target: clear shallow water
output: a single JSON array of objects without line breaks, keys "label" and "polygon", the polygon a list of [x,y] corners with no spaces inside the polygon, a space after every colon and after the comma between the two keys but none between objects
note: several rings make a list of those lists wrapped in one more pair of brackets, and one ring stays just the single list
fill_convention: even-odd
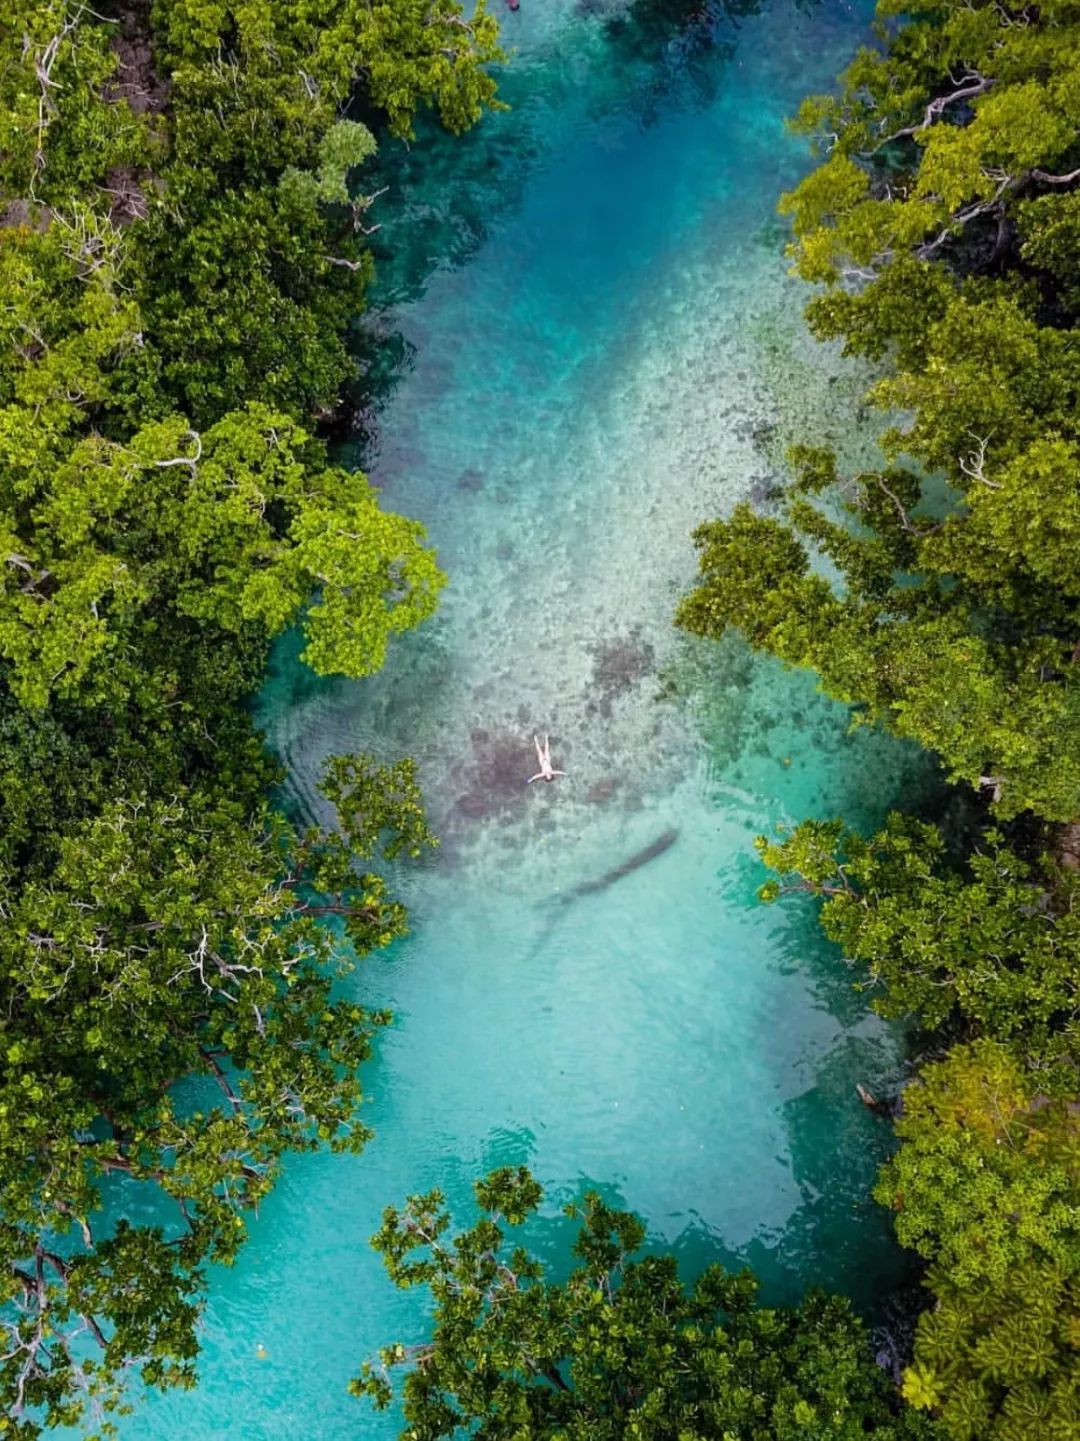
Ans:
[{"label": "clear shallow water", "polygon": [[[289,1164],[236,1269],[212,1277],[199,1391],[146,1404],[122,1434],[190,1441],[395,1436],[397,1427],[344,1395],[346,1380],[381,1342],[418,1336],[421,1300],[393,1292],[367,1242],[386,1203],[438,1184],[465,1213],[471,1179],[494,1165],[527,1160],[552,1192],[536,1241],[557,1262],[567,1234],[555,1203],[596,1183],[645,1216],[655,1240],[677,1247],[690,1273],[710,1258],[750,1261],[772,1298],[791,1298],[815,1282],[848,1290],[870,1309],[901,1269],[867,1191],[886,1135],[854,1098],[854,1081],[887,1088],[901,1068],[899,1038],[868,1015],[805,908],[758,906],[752,836],[813,813],[871,823],[922,782],[916,757],[878,735],[849,733],[846,713],[736,642],[703,646],[673,632],[672,609],[693,575],[692,526],[749,494],[764,501],[789,438],[830,437],[853,453],[866,444],[849,426],[863,378],[808,342],[799,319],[802,291],[785,277],[774,199],[807,162],[781,125],[802,93],[827,85],[864,31],[867,9],[831,4],[805,11],[771,0],[754,16],[717,24],[712,46],[657,46],[561,0],[525,0],[505,28],[519,51],[506,88],[516,107],[461,143],[428,137],[381,160],[395,192],[384,204],[381,350],[395,357],[362,459],[391,505],[424,520],[452,579],[439,619],[397,647],[384,674],[362,684],[317,681],[297,665],[294,637],[279,647],[257,714],[290,769],[290,803],[313,815],[322,758],[351,748],[417,756],[442,848],[432,861],[399,877],[414,933],[388,956],[368,960],[350,984],[361,997],[398,1015],[366,1077],[376,1138],[362,1158],[311,1157]],[[563,906],[551,902],[672,830],[679,836],[664,854],[616,884]],[[549,731],[565,781],[527,788],[533,730]]]}]

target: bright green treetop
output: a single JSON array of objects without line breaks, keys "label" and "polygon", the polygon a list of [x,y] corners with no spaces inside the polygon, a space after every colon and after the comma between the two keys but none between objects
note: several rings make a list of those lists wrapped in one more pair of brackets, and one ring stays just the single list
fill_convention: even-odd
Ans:
[{"label": "bright green treetop", "polygon": [[1053,1102],[1040,1095],[1005,1048],[984,1042],[955,1050],[946,1061],[926,1068],[921,1082],[904,1092],[904,1114],[897,1124],[902,1149],[884,1169],[875,1194],[895,1210],[898,1237],[930,1261],[927,1283],[937,1303],[919,1319],[914,1363],[905,1376],[904,1394],[916,1407],[935,1409],[950,1441],[1068,1441],[1080,1432],[1080,1121],[1073,1103]]},{"label": "bright green treetop", "polygon": [[77,442],[59,465],[43,464],[18,478],[0,539],[6,556],[5,607],[0,613],[0,653],[12,663],[12,689],[25,704],[43,705],[52,693],[117,699],[124,694],[124,666],[115,663],[143,627],[165,607],[225,633],[256,623],[268,637],[282,631],[313,599],[305,620],[310,643],[305,657],[322,673],[368,674],[382,666],[389,636],[432,614],[443,579],[418,524],[384,512],[362,474],[327,467],[318,447],[286,416],[254,403],[200,434],[182,416],[143,427],[123,443],[93,433]]},{"label": "bright green treetop", "polygon": [[[997,228],[1023,199],[1056,193],[1077,181],[1077,142],[1080,123],[1080,5],[1062,0],[1038,8],[958,0],[879,0],[881,49],[862,49],[841,78],[840,93],[804,100],[795,127],[817,137],[828,158],[786,198],[782,207],[794,217],[797,263],[806,279],[834,283],[845,276],[870,279],[901,255],[929,261],[959,244],[977,246],[987,233],[1001,254],[1007,243]],[[906,21],[899,29],[889,22],[899,15]]]}]

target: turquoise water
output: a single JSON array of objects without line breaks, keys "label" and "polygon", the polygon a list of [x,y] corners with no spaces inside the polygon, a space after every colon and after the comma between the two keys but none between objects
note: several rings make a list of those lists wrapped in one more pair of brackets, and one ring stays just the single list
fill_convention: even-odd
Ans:
[{"label": "turquoise water", "polygon": [[[515,108],[461,142],[426,135],[409,151],[385,151],[380,309],[370,323],[380,342],[379,403],[356,450],[392,506],[424,520],[452,581],[438,620],[398,645],[384,674],[367,683],[318,682],[298,666],[294,639],[279,647],[257,714],[289,768],[289,802],[304,815],[319,814],[315,784],[323,757],[340,749],[416,755],[442,848],[429,863],[396,879],[412,914],[413,934],[389,955],[368,960],[351,983],[359,996],[397,1013],[366,1076],[374,1140],[362,1158],[309,1157],[289,1164],[237,1267],[211,1279],[199,1390],[148,1402],[122,1434],[182,1441],[390,1438],[397,1428],[345,1396],[346,1380],[381,1342],[419,1336],[422,1301],[392,1291],[367,1243],[385,1204],[437,1184],[464,1208],[472,1178],[498,1163],[528,1161],[552,1193],[536,1240],[557,1265],[567,1239],[555,1203],[595,1183],[647,1218],[654,1241],[676,1247],[690,1272],[713,1257],[753,1263],[772,1298],[792,1298],[811,1282],[849,1290],[871,1313],[902,1267],[866,1191],[888,1136],[854,1098],[855,1081],[887,1089],[903,1069],[898,1036],[868,1015],[805,908],[758,906],[752,836],[807,815],[839,814],[869,825],[922,782],[913,754],[874,734],[849,732],[846,713],[815,694],[811,681],[750,657],[738,641],[701,645],[673,632],[672,609],[693,575],[692,526],[748,494],[767,505],[787,439],[829,437],[854,456],[868,443],[850,424],[865,378],[807,340],[799,315],[803,292],[786,276],[774,199],[807,162],[781,124],[801,94],[828,84],[865,29],[866,6],[797,7],[775,0],[736,21],[718,13],[681,41],[619,23],[616,5],[524,0],[505,26],[517,54],[506,86]],[[576,885],[607,872],[669,830],[675,844],[618,883],[555,906]],[[564,781],[530,788],[533,731],[549,732]]]}]

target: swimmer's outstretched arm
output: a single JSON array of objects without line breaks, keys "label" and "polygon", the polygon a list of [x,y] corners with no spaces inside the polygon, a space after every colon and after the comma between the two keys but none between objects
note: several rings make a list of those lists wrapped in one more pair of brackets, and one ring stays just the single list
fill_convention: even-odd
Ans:
[{"label": "swimmer's outstretched arm", "polygon": [[566,776],[567,772],[557,769],[552,769],[550,773],[554,776]]},{"label": "swimmer's outstretched arm", "polygon": [[531,784],[539,780],[543,779],[544,773],[541,771],[527,780],[526,784]]}]

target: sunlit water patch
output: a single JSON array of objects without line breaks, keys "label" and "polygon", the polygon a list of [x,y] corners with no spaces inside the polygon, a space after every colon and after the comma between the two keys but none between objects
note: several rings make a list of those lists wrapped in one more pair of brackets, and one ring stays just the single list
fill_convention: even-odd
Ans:
[{"label": "sunlit water patch", "polygon": [[[386,1203],[437,1184],[464,1210],[472,1178],[495,1164],[528,1161],[558,1202],[590,1182],[608,1187],[694,1268],[711,1258],[751,1261],[776,1299],[818,1282],[850,1291],[871,1311],[902,1264],[866,1191],[888,1134],[856,1101],[855,1081],[888,1089],[902,1068],[899,1038],[868,1015],[805,908],[759,906],[753,835],[812,814],[871,824],[923,783],[914,755],[877,735],[849,732],[847,714],[816,694],[811,680],[752,657],[738,641],[701,645],[673,631],[673,607],[693,577],[692,527],[747,496],[767,506],[790,438],[830,439],[853,454],[866,444],[850,424],[864,378],[809,342],[800,322],[801,290],[786,276],[774,199],[807,162],[781,124],[803,92],[826,86],[862,34],[866,9],[765,3],[758,15],[714,16],[710,36],[628,31],[617,5],[524,0],[505,28],[518,53],[506,88],[516,107],[461,142],[424,136],[411,151],[384,149],[382,308],[369,325],[382,339],[381,403],[362,459],[391,506],[425,521],[452,580],[438,619],[397,646],[383,675],[362,684],[317,681],[297,664],[295,637],[280,646],[257,713],[289,770],[289,804],[314,816],[321,762],[335,750],[416,756],[442,847],[430,862],[397,878],[414,920],[411,938],[358,972],[356,994],[397,1012],[367,1077],[375,1139],[362,1158],[311,1157],[289,1164],[235,1270],[212,1277],[199,1391],[150,1402],[123,1431],[130,1438],[390,1438],[397,1428],[345,1396],[345,1381],[382,1341],[418,1336],[421,1298],[394,1293],[366,1243]],[[548,733],[565,780],[530,787],[533,732]],[[554,1258],[566,1236],[554,1218],[537,1235]]]}]

